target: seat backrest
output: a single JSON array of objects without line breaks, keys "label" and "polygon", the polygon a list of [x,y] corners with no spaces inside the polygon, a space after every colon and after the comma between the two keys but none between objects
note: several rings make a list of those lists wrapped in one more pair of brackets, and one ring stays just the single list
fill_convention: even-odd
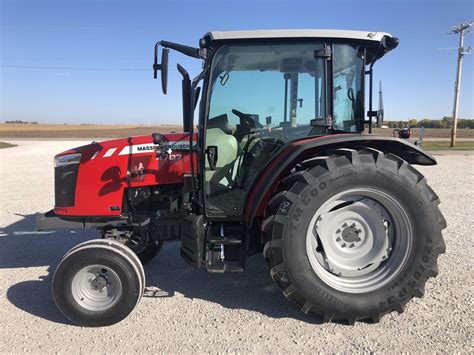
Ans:
[{"label": "seat backrest", "polygon": [[207,129],[219,128],[220,129],[226,134],[231,135],[232,131],[229,126],[227,114],[223,114],[209,119],[206,125]]},{"label": "seat backrest", "polygon": [[238,149],[238,144],[237,139],[233,136],[225,133],[219,128],[208,128],[206,131],[206,142],[209,142],[209,145],[213,145],[217,146],[218,152],[218,157],[216,165],[216,170],[210,170],[209,165],[207,159],[205,165],[206,169],[206,180],[209,181],[216,171],[225,166],[235,161],[237,157]]}]

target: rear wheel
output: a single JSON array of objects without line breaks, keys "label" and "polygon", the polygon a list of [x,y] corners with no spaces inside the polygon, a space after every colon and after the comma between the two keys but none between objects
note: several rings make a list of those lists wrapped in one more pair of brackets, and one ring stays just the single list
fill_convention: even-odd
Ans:
[{"label": "rear wheel", "polygon": [[53,297],[56,304],[63,315],[77,325],[86,326],[106,326],[119,322],[129,315],[138,303],[143,292],[144,284],[141,273],[134,260],[122,250],[108,245],[104,245],[102,240],[98,244],[91,243],[75,248],[64,256],[56,270],[53,279]]},{"label": "rear wheel", "polygon": [[369,319],[376,322],[385,314],[395,310],[401,313],[406,303],[413,297],[422,297],[427,278],[437,276],[437,257],[446,249],[440,232],[447,225],[438,208],[439,200],[420,173],[396,156],[371,149],[338,149],[323,157],[318,157],[304,162],[290,176],[283,180],[276,195],[272,198],[264,225],[265,234],[268,239],[264,252],[273,278],[283,290],[285,296],[298,304],[305,313],[312,312],[321,316],[327,321],[341,319],[353,324],[356,320]]}]

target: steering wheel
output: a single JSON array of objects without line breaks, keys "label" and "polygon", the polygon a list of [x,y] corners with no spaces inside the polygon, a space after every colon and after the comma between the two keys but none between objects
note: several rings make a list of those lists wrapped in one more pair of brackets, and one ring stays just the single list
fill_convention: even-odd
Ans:
[{"label": "steering wheel", "polygon": [[240,118],[242,124],[243,124],[249,127],[250,128],[255,128],[255,122],[253,118],[249,115],[241,112],[233,108],[231,112]]}]

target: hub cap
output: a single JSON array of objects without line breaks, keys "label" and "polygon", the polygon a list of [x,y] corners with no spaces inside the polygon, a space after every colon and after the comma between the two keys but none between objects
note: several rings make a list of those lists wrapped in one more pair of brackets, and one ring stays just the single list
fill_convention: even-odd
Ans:
[{"label": "hub cap", "polygon": [[369,189],[353,189],[337,195],[330,199],[316,212],[309,225],[306,242],[308,258],[314,271],[325,282],[331,286],[342,291],[357,293],[368,292],[383,286],[395,277],[405,263],[410,250],[412,235],[410,220],[401,206],[394,198],[380,191]]},{"label": "hub cap", "polygon": [[74,299],[78,304],[86,309],[93,311],[103,311],[108,309],[114,305],[119,299],[122,292],[122,285],[118,276],[114,271],[107,267],[102,265],[91,265],[79,270],[72,280],[72,295]]}]

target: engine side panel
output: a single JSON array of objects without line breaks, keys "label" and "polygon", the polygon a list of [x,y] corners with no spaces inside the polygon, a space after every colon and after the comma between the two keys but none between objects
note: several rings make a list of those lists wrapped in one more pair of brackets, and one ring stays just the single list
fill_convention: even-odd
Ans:
[{"label": "engine side panel", "polygon": [[74,206],[66,207],[60,207],[56,206],[54,210],[57,215],[70,216],[117,216],[121,214],[124,189],[128,187],[135,187],[172,184],[183,184],[183,175],[190,172],[189,135],[183,133],[163,135],[164,141],[162,145],[165,150],[171,149],[170,153],[166,158],[156,159],[151,135],[120,139],[91,144],[64,152],[58,155],[64,155],[74,153],[82,153],[77,179]]}]

